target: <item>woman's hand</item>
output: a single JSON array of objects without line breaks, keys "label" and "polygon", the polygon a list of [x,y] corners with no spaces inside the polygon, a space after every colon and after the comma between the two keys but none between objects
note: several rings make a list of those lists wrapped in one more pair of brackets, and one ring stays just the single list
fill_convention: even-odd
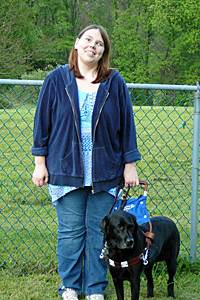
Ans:
[{"label": "woman's hand", "polygon": [[35,168],[32,176],[32,180],[34,184],[38,187],[44,186],[43,185],[48,183],[49,174],[48,173],[45,162],[45,156],[36,156],[35,159]]},{"label": "woman's hand", "polygon": [[131,162],[133,163],[129,163],[125,164],[124,175],[125,187],[131,186],[132,187],[139,186],[139,180],[135,165],[135,162]]}]

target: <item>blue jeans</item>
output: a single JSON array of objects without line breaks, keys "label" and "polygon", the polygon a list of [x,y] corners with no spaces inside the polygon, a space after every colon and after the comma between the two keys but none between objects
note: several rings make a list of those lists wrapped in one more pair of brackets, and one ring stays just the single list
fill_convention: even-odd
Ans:
[{"label": "blue jeans", "polygon": [[104,294],[104,290],[108,283],[106,278],[107,274],[107,268],[104,259],[100,259],[99,256],[103,247],[103,234],[100,230],[99,226],[101,221],[108,213],[113,203],[114,197],[106,192],[103,191],[96,194],[92,194],[90,186],[72,191],[57,201],[56,208],[58,219],[58,237],[57,252],[59,273],[62,280],[62,285],[59,290],[61,296],[64,291],[62,287],[74,289],[79,295],[82,293],[82,288],[85,295],[98,294]]}]

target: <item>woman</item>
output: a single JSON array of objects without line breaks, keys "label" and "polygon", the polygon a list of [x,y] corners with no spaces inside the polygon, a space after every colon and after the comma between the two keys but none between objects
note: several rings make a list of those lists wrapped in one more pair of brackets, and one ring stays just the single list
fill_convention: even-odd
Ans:
[{"label": "woman", "polygon": [[62,280],[62,285],[59,290],[64,300],[77,300],[83,289],[87,300],[104,300],[104,291],[107,285],[106,275],[107,269],[104,261],[99,258],[103,244],[103,236],[100,230],[99,225],[104,216],[108,214],[113,202],[117,187],[121,181],[125,180],[125,186],[133,186],[140,185],[135,165],[136,160],[140,160],[140,154],[137,149],[136,134],[131,102],[128,90],[123,79],[117,70],[109,69],[110,43],[105,29],[100,26],[92,25],[83,30],[79,35],[69,57],[69,65],[61,66],[53,71],[46,77],[40,93],[35,116],[32,153],[35,157],[35,169],[33,175],[33,181],[36,186],[41,186],[48,183],[49,191],[56,209],[58,218],[58,241],[57,250],[59,274]]}]

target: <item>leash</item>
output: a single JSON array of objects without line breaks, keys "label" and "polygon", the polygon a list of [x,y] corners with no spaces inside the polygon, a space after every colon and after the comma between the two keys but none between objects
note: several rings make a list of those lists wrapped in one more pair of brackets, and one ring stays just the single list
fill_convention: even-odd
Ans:
[{"label": "leash", "polygon": [[[118,188],[115,199],[111,208],[109,212],[110,215],[112,211],[117,202],[120,190],[124,188],[124,182],[121,182],[118,187]],[[126,198],[128,196],[129,188],[126,194]],[[121,208],[120,206],[120,210],[123,210]],[[124,201],[124,198],[123,199]]]},{"label": "leash", "polygon": [[152,231],[152,224],[150,220],[149,224],[150,228],[149,232],[143,232],[146,238],[147,245],[147,249],[149,249],[150,244],[151,245],[153,238],[154,240],[155,235]]},{"label": "leash", "polygon": [[147,245],[144,250],[145,250],[145,253],[142,258],[143,260],[143,264],[146,266],[148,263],[148,256],[149,248],[152,243],[152,241],[155,235],[152,231],[152,224],[150,220],[149,224],[150,228],[150,231],[145,233],[145,232],[142,231],[145,237],[146,237],[146,241]]}]

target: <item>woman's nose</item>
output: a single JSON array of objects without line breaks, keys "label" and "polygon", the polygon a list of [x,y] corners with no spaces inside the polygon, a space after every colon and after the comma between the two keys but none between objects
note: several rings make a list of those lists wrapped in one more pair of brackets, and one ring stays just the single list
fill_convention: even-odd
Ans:
[{"label": "woman's nose", "polygon": [[95,46],[95,41],[93,39],[90,43],[90,47],[94,48]]}]

